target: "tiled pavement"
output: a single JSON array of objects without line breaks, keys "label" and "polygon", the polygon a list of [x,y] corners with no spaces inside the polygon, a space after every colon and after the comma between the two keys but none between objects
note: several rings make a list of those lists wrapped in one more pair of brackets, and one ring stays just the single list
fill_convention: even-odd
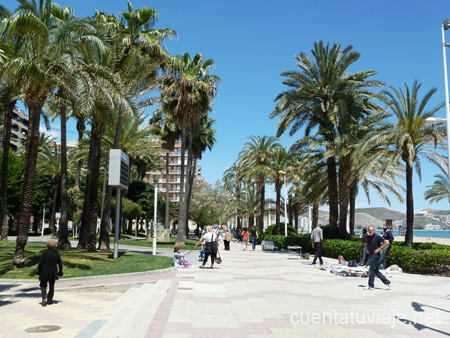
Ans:
[{"label": "tiled pavement", "polygon": [[[36,283],[20,283],[5,281],[0,285],[0,337],[123,337],[174,337],[178,338],[189,337],[366,337],[439,337],[450,336],[450,291],[448,278],[440,277],[399,274],[391,276],[392,290],[386,291],[380,281],[376,281],[376,290],[365,291],[361,287],[367,284],[367,279],[352,277],[340,277],[305,264],[302,260],[288,259],[287,253],[277,252],[247,251],[243,251],[240,244],[232,243],[231,252],[220,250],[224,262],[213,269],[199,269],[195,253],[186,256],[193,265],[191,268],[146,275],[141,274],[93,279],[59,280],[55,294],[56,304],[44,308],[39,305],[40,296]],[[25,329],[43,325],[57,325],[61,329],[47,333],[27,333]],[[325,259],[329,264],[335,264],[335,260]]]}]

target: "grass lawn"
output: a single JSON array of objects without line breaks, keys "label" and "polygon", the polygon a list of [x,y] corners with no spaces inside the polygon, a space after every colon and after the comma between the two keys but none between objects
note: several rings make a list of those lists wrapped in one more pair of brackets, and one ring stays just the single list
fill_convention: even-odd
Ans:
[{"label": "grass lawn", "polygon": [[[145,238],[139,239],[134,239],[134,236],[133,239],[119,239],[119,248],[121,244],[122,245],[131,246],[152,247],[152,240],[146,240]],[[157,248],[161,248],[173,250],[175,246],[176,238],[172,238],[167,242],[157,242]],[[198,240],[190,239],[186,239],[186,245],[182,247],[182,251],[189,250],[201,250],[201,245],[196,248],[194,247]],[[111,243],[115,242],[114,241],[114,237],[111,238]]]},{"label": "grass lawn", "polygon": [[[88,253],[84,250],[70,249],[72,250],[59,251],[62,259],[64,276],[60,278],[80,277],[104,275],[147,271],[167,268],[173,266],[172,258],[160,256],[119,251],[119,257],[116,261],[112,257],[112,251],[98,251],[94,253]],[[46,244],[40,244],[28,243],[25,248],[25,253],[26,263],[25,267],[13,269],[11,266],[16,244],[16,241],[2,241],[0,244],[0,279],[38,279],[37,270],[40,257],[42,253],[46,248]]]}]

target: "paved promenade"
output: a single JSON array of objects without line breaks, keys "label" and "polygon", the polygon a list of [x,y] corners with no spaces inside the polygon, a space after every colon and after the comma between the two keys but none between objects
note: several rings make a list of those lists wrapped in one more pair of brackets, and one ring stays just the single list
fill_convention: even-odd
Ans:
[{"label": "paved promenade", "polygon": [[[79,279],[60,279],[56,284],[54,304],[44,307],[40,305],[40,294],[37,281],[27,282],[9,280],[0,282],[0,337],[75,337],[79,338],[146,337],[182,338],[187,337],[346,337],[450,337],[450,278],[401,274],[391,275],[392,289],[387,291],[378,279],[375,283],[376,290],[368,291],[361,288],[367,284],[367,278],[340,277],[307,265],[310,261],[289,259],[286,252],[262,252],[259,245],[256,251],[243,251],[240,244],[232,243],[230,252],[221,250],[223,264],[211,269],[199,269],[195,251],[186,257],[194,265],[187,269],[170,269],[154,274],[137,273],[132,275]],[[324,258],[326,263],[336,264],[336,260]],[[51,330],[56,331],[37,333],[29,332]],[[172,254],[161,250],[157,254]]]}]

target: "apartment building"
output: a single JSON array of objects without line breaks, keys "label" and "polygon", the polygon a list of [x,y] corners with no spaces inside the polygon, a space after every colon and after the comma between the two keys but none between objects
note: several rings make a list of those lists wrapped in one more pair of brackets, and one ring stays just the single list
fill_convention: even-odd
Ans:
[{"label": "apartment building", "polygon": [[[161,171],[150,171],[146,173],[145,181],[149,182],[153,182],[155,176],[158,177],[158,189],[162,194],[166,194],[166,183],[168,178],[169,186],[169,200],[174,203],[178,203],[180,199],[181,177],[181,142],[176,142],[173,151],[169,155],[169,177],[167,178],[165,168]],[[196,179],[199,179],[201,176],[201,168],[197,165],[196,175]],[[185,171],[187,167],[187,152],[185,155]],[[161,158],[165,164],[166,156],[161,156]],[[186,179],[186,171],[184,175]]]},{"label": "apartment building", "polygon": [[[17,151],[18,149],[26,144],[27,137],[28,123],[28,117],[19,107],[14,107],[13,114],[12,113],[11,133],[10,146],[12,151]],[[1,112],[0,114],[4,115]]]}]

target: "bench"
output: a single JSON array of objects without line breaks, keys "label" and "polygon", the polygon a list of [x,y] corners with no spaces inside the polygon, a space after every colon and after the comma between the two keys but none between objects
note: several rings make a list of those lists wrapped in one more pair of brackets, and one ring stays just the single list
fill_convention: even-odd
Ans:
[{"label": "bench", "polygon": [[275,247],[273,241],[271,241],[265,240],[261,242],[261,246],[263,251],[271,251],[275,250]]},{"label": "bench", "polygon": [[289,251],[288,259],[292,258],[293,257],[297,259],[302,257],[302,247],[297,245],[295,246],[288,246],[287,248]]}]

